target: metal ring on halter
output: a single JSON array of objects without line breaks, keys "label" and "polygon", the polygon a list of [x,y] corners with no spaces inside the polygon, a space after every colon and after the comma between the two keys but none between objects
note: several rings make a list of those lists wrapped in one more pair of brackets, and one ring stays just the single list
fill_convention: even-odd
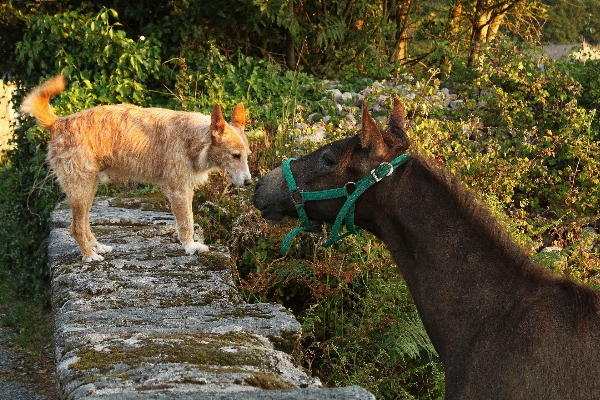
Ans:
[{"label": "metal ring on halter", "polygon": [[[356,183],[351,181],[345,184],[344,187],[348,195],[351,195],[356,189]],[[352,185],[353,186],[351,192],[348,187],[350,185]]]},{"label": "metal ring on halter", "polygon": [[[375,169],[374,169],[370,172],[377,183],[385,177],[389,176],[393,173],[394,169],[393,165],[391,163],[387,162],[383,162]],[[376,170],[385,165],[386,165],[390,168],[389,169],[388,173],[381,177],[378,177],[376,173]]]}]

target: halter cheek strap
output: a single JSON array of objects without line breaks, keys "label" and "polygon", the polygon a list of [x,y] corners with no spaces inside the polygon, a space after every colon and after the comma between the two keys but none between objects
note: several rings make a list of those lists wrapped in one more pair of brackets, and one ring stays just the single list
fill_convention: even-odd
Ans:
[{"label": "halter cheek strap", "polygon": [[[287,159],[282,166],[283,172],[302,226],[292,229],[285,237],[280,249],[281,254],[286,255],[293,239],[301,232],[315,231],[306,213],[304,206],[305,201],[315,201],[346,197],[346,201],[340,210],[333,225],[332,231],[328,240],[322,246],[327,247],[351,234],[360,234],[363,230],[354,226],[354,218],[355,204],[358,198],[370,187],[393,173],[396,168],[403,164],[410,158],[409,154],[405,153],[388,162],[383,162],[366,176],[357,182],[348,182],[342,187],[317,191],[301,191],[298,187],[293,176],[290,165],[294,158]],[[339,234],[343,223],[346,227],[347,233]]]}]

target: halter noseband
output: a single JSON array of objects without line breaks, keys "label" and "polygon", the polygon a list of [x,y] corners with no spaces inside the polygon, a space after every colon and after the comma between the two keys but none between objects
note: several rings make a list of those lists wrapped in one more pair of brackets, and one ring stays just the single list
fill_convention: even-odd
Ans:
[{"label": "halter noseband", "polygon": [[[325,200],[346,197],[346,201],[340,210],[333,225],[332,231],[328,240],[321,245],[327,247],[351,234],[360,234],[363,230],[354,226],[354,214],[356,199],[370,187],[393,173],[396,168],[403,164],[410,158],[409,154],[405,153],[388,162],[383,162],[367,175],[357,182],[348,182],[342,187],[317,191],[303,191],[298,188],[293,176],[290,165],[294,158],[287,159],[282,166],[283,172],[302,226],[292,229],[285,237],[280,249],[281,254],[286,255],[295,236],[304,231],[315,231],[304,209],[304,201],[310,201]],[[347,230],[344,234],[338,234],[344,222]]]}]

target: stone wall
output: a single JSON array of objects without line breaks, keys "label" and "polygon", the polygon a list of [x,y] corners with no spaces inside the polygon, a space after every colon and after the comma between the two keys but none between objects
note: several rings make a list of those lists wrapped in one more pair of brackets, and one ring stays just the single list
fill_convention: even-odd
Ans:
[{"label": "stone wall", "polygon": [[90,214],[92,228],[101,242],[114,247],[102,262],[82,263],[77,245],[67,232],[71,217],[69,206],[60,203],[52,215],[53,226],[49,244],[49,264],[52,282],[52,303],[55,315],[55,353],[60,397],[67,399],[90,398],[119,399],[375,399],[370,393],[359,387],[323,389],[318,379],[311,378],[299,365],[297,357],[301,327],[289,311],[277,304],[247,304],[235,287],[232,261],[226,249],[213,247],[206,254],[187,256],[176,238],[174,218],[171,213],[160,210],[165,200],[146,198],[97,198]]},{"label": "stone wall", "polygon": [[546,56],[551,59],[559,59],[563,57],[573,57],[573,58],[581,61],[594,60],[600,59],[600,46],[593,46],[583,41],[582,43],[576,44],[560,44],[546,45],[543,47],[543,51]]}]

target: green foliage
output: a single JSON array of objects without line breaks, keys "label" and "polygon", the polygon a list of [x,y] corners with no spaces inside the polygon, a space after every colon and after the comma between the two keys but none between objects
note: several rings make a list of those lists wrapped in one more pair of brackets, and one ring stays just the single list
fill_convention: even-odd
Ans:
[{"label": "green foliage", "polygon": [[583,38],[592,43],[600,41],[600,23],[596,17],[600,12],[600,3],[596,0],[577,0],[569,1],[567,5],[565,2],[554,0],[544,0],[544,3],[548,5],[548,21],[544,30],[544,42],[551,43],[580,43]]},{"label": "green foliage", "polygon": [[305,353],[305,358],[312,371],[317,372],[327,385],[336,386],[353,384],[368,388],[377,398],[390,399],[443,398],[443,369],[431,344],[404,283],[390,259],[370,260],[367,269],[363,267],[352,280],[352,288],[321,299],[307,310],[303,319],[306,343],[310,343]]},{"label": "green foliage", "polygon": [[395,25],[384,15],[380,4],[360,0],[353,2],[335,0],[324,2],[307,2],[269,1],[259,0],[254,2],[260,6],[262,20],[271,25],[274,30],[281,33],[276,52],[285,54],[287,68],[295,68],[297,63],[303,70],[322,76],[334,76],[338,78],[346,78],[360,74],[373,77],[386,77],[391,67],[387,61],[389,49],[385,38],[395,29]]},{"label": "green foliage", "polygon": [[[140,38],[136,41],[126,37],[125,32],[116,28],[120,25],[110,21],[118,16],[114,10],[103,9],[96,15],[82,15],[75,11],[62,14],[34,16],[29,20],[30,28],[25,34],[23,40],[16,47],[16,61],[23,66],[25,75],[44,76],[63,73],[71,83],[67,93],[71,100],[61,112],[72,113],[82,108],[87,108],[100,104],[119,102],[133,102],[142,105],[147,101],[144,83],[157,79],[160,68],[160,42],[153,38]],[[39,41],[38,37],[44,37],[45,41]],[[91,97],[89,89],[93,89]]]},{"label": "green foliage", "polygon": [[[46,180],[47,171],[44,165],[45,150],[43,133],[36,129],[15,142],[16,148],[8,154],[11,163],[0,166],[0,215],[4,225],[0,232],[0,281],[12,282],[10,287],[22,295],[38,300],[43,304],[47,304],[49,274],[46,262],[46,252],[48,240],[49,226],[48,216],[60,196],[51,181]],[[16,132],[25,135],[23,126]]]},{"label": "green foliage", "polygon": [[247,103],[253,120],[273,125],[288,122],[300,101],[308,107],[322,96],[324,86],[323,82],[303,73],[286,70],[271,62],[239,54],[235,63],[229,62],[213,45],[206,55],[192,59],[187,58],[173,61],[182,72],[175,75],[176,96],[180,101],[184,109],[195,110],[210,110],[217,101],[226,109],[230,109],[238,102]]},{"label": "green foliage", "polygon": [[[203,2],[184,0],[156,0],[151,2],[62,0],[58,1],[6,0],[0,6],[0,52],[4,57],[0,63],[2,71],[19,71],[13,60],[14,48],[29,31],[28,21],[32,15],[42,17],[59,14],[97,15],[107,8],[118,12],[122,32],[129,37],[152,37],[162,42],[162,60],[192,59],[194,54],[204,55],[215,42],[230,61],[240,54],[272,60],[288,69],[305,71],[317,75],[346,79],[356,74],[379,78],[387,77],[397,66],[391,56],[398,47],[398,38],[407,33],[408,58],[400,61],[416,66],[422,63],[431,66],[444,46],[452,56],[469,52],[472,24],[479,17],[475,1],[461,3],[462,13],[452,14],[457,2],[429,1],[415,1],[408,3],[401,1],[331,0],[316,2],[248,0],[233,0],[225,2]],[[489,2],[483,13],[506,15],[500,29],[514,36],[539,41],[542,31],[546,34],[543,42],[579,42],[583,37],[592,43],[598,42],[599,28],[596,16],[600,6],[598,0],[577,0],[573,2],[546,0],[542,3],[533,0],[525,2],[509,1],[507,7],[501,2]]]},{"label": "green foliage", "polygon": [[564,60],[556,63],[556,67],[560,73],[569,76],[581,86],[576,98],[579,106],[590,111],[595,110],[595,121],[593,125],[597,126],[600,121],[600,76],[597,72],[600,68],[600,60],[588,60],[584,62],[577,60]]},{"label": "green foliage", "polygon": [[[442,112],[444,122],[429,121],[425,124],[437,124],[436,130],[424,129],[424,145],[433,154],[444,159],[462,176],[466,183],[478,188],[480,192],[491,193],[498,199],[511,217],[519,220],[525,233],[541,242],[541,233],[554,225],[582,225],[597,218],[600,201],[598,169],[599,163],[597,140],[599,136],[598,126],[594,122],[596,110],[582,107],[577,99],[582,95],[582,86],[564,65],[544,59],[544,68],[540,68],[536,57],[529,57],[510,41],[491,50],[483,63],[475,69],[463,70],[459,65],[449,77],[451,82],[470,82],[457,85],[459,97],[465,100],[456,112]],[[579,64],[578,77],[593,72],[594,64]]]}]

